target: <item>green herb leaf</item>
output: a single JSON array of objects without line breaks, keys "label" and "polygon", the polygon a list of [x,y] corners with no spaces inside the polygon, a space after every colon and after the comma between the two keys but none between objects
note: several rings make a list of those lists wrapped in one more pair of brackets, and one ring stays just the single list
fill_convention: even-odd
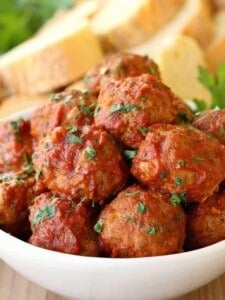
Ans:
[{"label": "green herb leaf", "polygon": [[183,179],[179,177],[177,177],[174,179],[174,183],[179,186],[183,185]]},{"label": "green herb leaf", "polygon": [[204,158],[200,156],[197,156],[192,158],[192,162],[204,161]]},{"label": "green herb leaf", "polygon": [[34,0],[1,0],[0,17],[0,42],[1,40],[0,49],[0,53],[3,53],[29,38],[51,17],[52,17],[57,10],[62,8],[65,9],[71,8],[74,4],[74,0],[60,0],[62,1],[54,0],[38,0],[40,1]]},{"label": "green herb leaf", "polygon": [[181,159],[179,160],[179,164],[181,167],[185,167],[186,165],[186,164],[185,160]]},{"label": "green herb leaf", "polygon": [[150,226],[147,231],[147,234],[152,236],[156,234],[157,232],[156,228],[154,226]]},{"label": "green herb leaf", "polygon": [[75,143],[79,144],[82,144],[82,139],[79,137],[75,135],[68,135],[67,138],[67,143],[70,144],[77,144]]},{"label": "green herb leaf", "polygon": [[207,109],[207,105],[205,101],[203,100],[198,99],[194,98],[193,101],[195,104],[196,108],[194,110],[195,114],[197,112],[201,112]]},{"label": "green herb leaf", "polygon": [[94,231],[97,233],[101,233],[103,229],[104,223],[104,221],[100,219],[98,221],[94,226]]},{"label": "green herb leaf", "polygon": [[53,205],[47,205],[41,208],[36,211],[32,220],[32,225],[36,225],[40,222],[44,220],[49,219],[55,216],[56,212],[55,206]]},{"label": "green herb leaf", "polygon": [[145,127],[139,127],[139,131],[143,134],[145,134],[149,132],[150,131],[149,128]]},{"label": "green herb leaf", "polygon": [[132,160],[137,154],[137,150],[126,150],[125,149],[124,154],[127,160]]},{"label": "green herb leaf", "polygon": [[147,208],[148,206],[144,203],[140,201],[139,203],[138,201],[137,209],[140,214],[144,214],[147,210]]},{"label": "green herb leaf", "polygon": [[10,124],[15,134],[16,133],[20,133],[20,122],[21,120],[20,119],[16,121],[11,121]]},{"label": "green herb leaf", "polygon": [[98,114],[100,110],[100,107],[96,105],[94,111],[94,116],[95,118]]},{"label": "green herb leaf", "polygon": [[125,195],[128,196],[135,196],[139,194],[139,191],[132,191],[130,192],[125,192]]},{"label": "green herb leaf", "polygon": [[67,127],[66,130],[71,133],[74,133],[78,131],[77,127],[73,125],[71,125]]},{"label": "green herb leaf", "polygon": [[130,223],[135,223],[136,222],[136,218],[133,216],[126,216],[126,220],[132,222]]},{"label": "green herb leaf", "polygon": [[210,71],[205,68],[201,66],[199,68],[199,74],[198,78],[201,83],[208,89],[211,95],[211,101],[210,108],[212,109],[217,107],[221,109],[225,107],[225,62],[224,62],[220,64],[218,68],[215,77],[214,75],[210,73]]},{"label": "green herb leaf", "polygon": [[168,175],[168,173],[164,171],[165,172],[160,172],[160,178],[163,179],[167,177]]},{"label": "green herb leaf", "polygon": [[85,149],[85,152],[89,160],[93,160],[96,156],[96,150],[93,148],[89,147]]},{"label": "green herb leaf", "polygon": [[51,96],[51,101],[54,102],[58,102],[62,100],[62,94],[60,93],[53,93]]},{"label": "green herb leaf", "polygon": [[175,206],[180,205],[182,203],[186,203],[187,200],[186,195],[184,192],[179,192],[181,193],[175,193],[171,195],[170,200],[171,204],[173,204]]},{"label": "green herb leaf", "polygon": [[35,176],[35,180],[37,181],[41,178],[43,174],[41,170],[37,170],[39,171],[36,171]]},{"label": "green herb leaf", "polygon": [[113,105],[111,108],[110,113],[112,114],[117,112],[121,112],[126,114],[133,110],[139,111],[141,108],[138,106],[134,104],[125,105],[121,103],[120,103]]},{"label": "green herb leaf", "polygon": [[78,108],[82,111],[84,115],[89,116],[87,115],[92,115],[93,113],[87,105],[78,105]]}]

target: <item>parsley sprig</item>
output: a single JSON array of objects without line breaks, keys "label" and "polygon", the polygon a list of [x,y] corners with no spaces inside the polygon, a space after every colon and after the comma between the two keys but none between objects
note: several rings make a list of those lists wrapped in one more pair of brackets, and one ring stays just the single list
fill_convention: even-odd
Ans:
[{"label": "parsley sprig", "polygon": [[[207,88],[211,95],[211,99],[210,108],[213,109],[217,107],[221,109],[225,107],[225,62],[224,62],[219,65],[219,66],[215,75],[213,75],[210,71],[205,68],[201,66],[199,68],[199,73],[198,80]],[[195,102],[197,109],[195,110],[200,111],[206,110],[207,106],[203,100],[199,99],[194,99],[193,101]]]}]

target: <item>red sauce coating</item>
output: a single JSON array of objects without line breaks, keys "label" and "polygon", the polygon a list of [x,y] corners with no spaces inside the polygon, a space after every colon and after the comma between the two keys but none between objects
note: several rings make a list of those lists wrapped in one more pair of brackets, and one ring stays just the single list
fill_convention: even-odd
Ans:
[{"label": "red sauce coating", "polygon": [[110,135],[104,130],[95,126],[91,126],[83,133],[76,135],[59,126],[43,139],[34,153],[33,160],[35,168],[42,173],[41,180],[46,187],[55,192],[60,193],[76,198],[77,201],[85,199],[102,203],[108,198],[114,195],[123,188],[127,178],[128,172],[122,157],[115,143]]},{"label": "red sauce coating", "polygon": [[153,125],[146,138],[141,144],[136,157],[134,158],[131,170],[132,174],[142,183],[150,187],[164,192],[175,193],[179,193],[179,196],[185,198],[190,202],[202,202],[216,190],[225,176],[225,147],[216,140],[191,126],[163,125]]},{"label": "red sauce coating", "polygon": [[217,138],[221,143],[225,145],[225,109],[220,109],[222,110],[208,110],[203,112],[196,117],[193,123],[193,126]]},{"label": "red sauce coating", "polygon": [[169,196],[141,188],[140,186],[134,185],[120,192],[114,200],[103,209],[99,217],[99,221],[102,225],[102,230],[99,235],[103,248],[108,255],[112,257],[137,257],[163,255],[172,253],[181,252],[185,237],[185,215],[181,206],[174,206],[169,201]]},{"label": "red sauce coating", "polygon": [[106,58],[101,62],[88,71],[85,77],[85,83],[86,87],[90,92],[98,94],[101,88],[102,84],[108,81],[116,80],[120,80],[129,77],[135,77],[144,74],[149,74],[157,77],[161,77],[160,76],[157,64],[151,59],[147,56],[143,56],[137,55],[130,53],[118,53],[110,56]]},{"label": "red sauce coating", "polygon": [[19,119],[15,121],[9,121],[0,123],[0,173],[11,171],[19,171],[23,166],[25,162],[25,156],[31,156],[33,151],[31,135],[30,134],[30,125],[29,121],[26,121],[22,119]]},{"label": "red sauce coating", "polygon": [[61,196],[57,196],[51,193],[44,193],[37,197],[30,209],[30,215],[29,217],[33,233],[29,240],[31,244],[48,249],[66,253],[90,256],[98,256],[100,253],[100,248],[98,244],[91,220],[91,209],[86,207],[84,203],[75,204],[72,200]]},{"label": "red sauce coating", "polygon": [[66,126],[75,126],[79,129],[85,125],[91,125],[93,122],[94,117],[93,117],[95,106],[96,101],[97,101],[96,97],[88,93],[83,92],[76,90],[71,90],[66,92],[54,94],[52,97],[52,101],[41,107],[36,110],[33,114],[31,118],[31,133],[36,142],[39,142],[40,139],[44,137],[52,130],[56,127],[61,125]]},{"label": "red sauce coating", "polygon": [[188,215],[187,224],[187,237],[186,245],[188,249],[192,249],[204,247],[225,239],[225,195],[222,193],[216,193],[211,196],[203,203],[196,204]]},{"label": "red sauce coating", "polygon": [[10,172],[1,175],[0,180],[0,228],[16,236],[25,237],[29,231],[28,212],[28,208],[36,194],[35,187],[35,181],[34,177],[28,175],[24,172]]},{"label": "red sauce coating", "polygon": [[179,122],[179,117],[181,114],[185,115],[188,120],[192,120],[192,113],[183,102],[172,93],[172,91],[157,78],[153,76],[145,74],[138,77],[128,78],[118,81],[108,82],[103,85],[98,100],[99,111],[95,119],[95,123],[102,126],[107,130],[121,143],[130,148],[135,148],[139,147],[141,141],[144,140],[149,127],[153,124],[162,123],[166,124]]}]

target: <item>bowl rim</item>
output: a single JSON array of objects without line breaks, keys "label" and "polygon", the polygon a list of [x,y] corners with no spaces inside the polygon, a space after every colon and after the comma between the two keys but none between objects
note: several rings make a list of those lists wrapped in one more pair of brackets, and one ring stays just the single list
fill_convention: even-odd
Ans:
[{"label": "bowl rim", "polygon": [[[0,229],[0,243],[2,238],[10,243],[15,244],[15,248],[18,249],[20,248],[24,250],[23,253],[26,251],[38,255],[44,255],[52,258],[61,259],[65,261],[74,262],[79,261],[80,263],[84,262],[89,263],[97,263],[102,264],[102,262],[106,263],[107,265],[124,263],[129,264],[133,264],[134,262],[138,262],[142,263],[151,262],[156,263],[160,261],[160,263],[169,261],[174,261],[178,262],[178,259],[186,259],[210,254],[225,249],[225,240],[220,241],[214,244],[201,248],[184,252],[164,255],[132,258],[116,258],[104,257],[84,256],[66,253],[56,251],[42,248],[33,245],[9,234]],[[1,252],[0,257],[1,259]]]}]

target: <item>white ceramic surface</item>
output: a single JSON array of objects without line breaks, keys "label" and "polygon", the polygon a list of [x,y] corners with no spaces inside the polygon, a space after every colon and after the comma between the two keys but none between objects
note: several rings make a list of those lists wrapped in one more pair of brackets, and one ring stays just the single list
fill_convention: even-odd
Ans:
[{"label": "white ceramic surface", "polygon": [[[172,299],[195,289],[209,282],[218,276],[225,272],[225,241],[213,245],[202,249],[184,253],[157,257],[126,259],[117,259],[84,257],[54,252],[36,247],[19,240],[0,230],[0,257],[13,268],[30,280],[45,288],[65,296],[77,299],[86,299],[106,300],[110,299],[127,300],[143,300]],[[30,115],[30,110],[13,116],[14,119],[19,116],[24,117]]]}]

